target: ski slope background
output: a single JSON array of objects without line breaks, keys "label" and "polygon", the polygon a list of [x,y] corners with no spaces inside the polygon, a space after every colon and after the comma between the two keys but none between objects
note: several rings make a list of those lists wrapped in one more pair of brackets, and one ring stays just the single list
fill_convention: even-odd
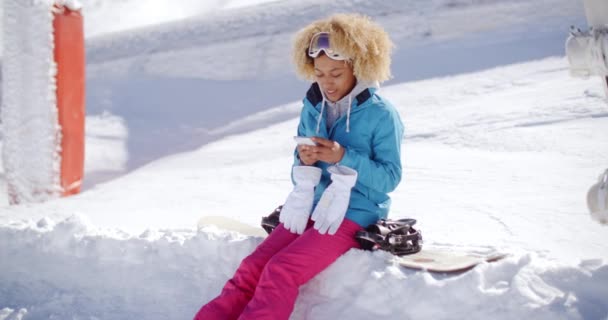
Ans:
[{"label": "ski slope background", "polygon": [[[210,215],[231,217],[252,225],[283,201],[291,189],[289,175],[297,117],[307,84],[295,78],[288,59],[292,33],[312,20],[337,11],[367,12],[389,30],[397,45],[393,67],[394,78],[380,91],[396,105],[407,128],[403,148],[404,179],[393,196],[392,217],[416,217],[427,245],[450,245],[460,248],[493,248],[512,253],[508,259],[453,277],[409,271],[386,262],[388,254],[352,250],[302,288],[292,319],[411,319],[608,319],[608,230],[590,220],[585,204],[586,191],[608,165],[608,106],[598,79],[581,80],[569,77],[563,47],[569,25],[585,26],[582,4],[577,1],[467,1],[441,0],[407,3],[400,1],[243,1],[238,8],[208,7],[182,0],[183,13],[157,16],[163,6],[140,2],[92,2],[91,21],[101,21],[87,26],[87,136],[85,190],[79,196],[38,204],[8,206],[5,197],[0,212],[0,319],[190,319],[202,304],[215,296],[240,262],[261,240],[211,227],[195,230],[199,217]],[[132,18],[143,22],[118,28],[108,4],[131,6]]]}]

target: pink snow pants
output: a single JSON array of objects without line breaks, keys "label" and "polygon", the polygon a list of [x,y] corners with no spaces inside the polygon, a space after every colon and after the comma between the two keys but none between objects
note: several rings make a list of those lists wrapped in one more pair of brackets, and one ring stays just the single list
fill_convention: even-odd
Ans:
[{"label": "pink snow pants", "polygon": [[243,260],[232,279],[228,280],[219,296],[214,299],[200,309],[194,319],[199,320],[287,320],[293,310],[300,286],[308,281],[330,265],[340,256],[352,248],[359,248],[359,244],[355,239],[355,233],[362,228],[353,221],[345,219],[335,235],[320,234],[309,221],[308,229],[301,235],[292,233],[281,224],[255,249],[253,253]]}]

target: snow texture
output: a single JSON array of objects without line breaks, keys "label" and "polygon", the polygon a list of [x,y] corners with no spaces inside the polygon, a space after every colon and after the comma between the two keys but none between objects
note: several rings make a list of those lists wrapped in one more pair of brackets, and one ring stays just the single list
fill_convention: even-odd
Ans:
[{"label": "snow texture", "polygon": [[[391,218],[416,217],[427,246],[445,246],[463,250],[497,250],[511,254],[503,261],[481,265],[466,273],[451,276],[408,270],[395,265],[387,254],[352,250],[300,289],[292,319],[608,319],[608,230],[592,220],[585,205],[585,193],[608,164],[608,106],[598,79],[581,80],[570,78],[563,48],[569,25],[584,25],[584,11],[580,1],[560,0],[438,0],[418,2],[338,0],[237,1],[241,8],[228,9],[218,3],[181,0],[179,8],[192,13],[187,18],[163,7],[168,2],[101,0],[84,3],[99,20],[91,25],[100,36],[87,37],[87,99],[85,184],[82,195],[11,207],[0,193],[0,319],[191,319],[200,306],[216,296],[242,260],[261,240],[209,226],[194,228],[202,216],[223,216],[257,227],[262,216],[271,212],[289,193],[294,134],[306,84],[298,81],[288,65],[289,39],[305,23],[340,10],[367,12],[388,29],[397,45],[393,66],[395,78],[379,91],[395,105],[406,126],[403,148],[404,180],[392,195]],[[135,15],[127,29],[115,28],[114,4],[123,15]],[[11,39],[4,48],[19,46]]]},{"label": "snow texture", "polygon": [[32,1],[10,0],[4,2],[4,40],[11,45],[5,48],[2,64],[2,105],[1,112],[3,135],[3,147],[2,158],[9,190],[15,202],[34,202],[56,197],[60,191],[59,171],[60,161],[60,133],[55,94],[56,86],[55,81],[56,67],[53,57],[53,31],[52,26],[53,16],[47,1]]},{"label": "snow texture", "polygon": [[[239,263],[261,240],[210,227],[199,230],[148,230],[137,237],[121,233],[100,233],[82,216],[73,216],[57,223],[45,218],[35,223],[18,223],[0,227],[1,252],[0,301],[9,307],[1,311],[16,316],[25,313],[24,319],[190,319],[200,304],[213,298],[237,267]],[[604,319],[608,312],[608,302],[604,298],[608,293],[608,266],[596,259],[585,260],[574,266],[559,265],[532,252],[517,252],[499,263],[484,264],[467,273],[455,276],[436,275],[404,269],[391,262],[388,253],[351,250],[330,267],[301,288],[294,312],[289,319],[367,319],[371,317],[391,319],[518,319],[522,318],[545,319]]]},{"label": "snow texture", "polygon": [[82,9],[82,7],[83,7],[81,2],[77,0],[55,0],[55,3],[60,6],[64,6],[68,8],[73,11],[77,11]]}]

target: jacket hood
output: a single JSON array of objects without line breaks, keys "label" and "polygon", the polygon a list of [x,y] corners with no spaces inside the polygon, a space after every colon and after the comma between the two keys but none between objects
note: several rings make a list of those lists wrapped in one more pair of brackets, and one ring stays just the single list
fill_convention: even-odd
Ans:
[{"label": "jacket hood", "polygon": [[330,104],[340,109],[347,109],[346,114],[347,118],[346,123],[346,132],[350,132],[350,114],[352,110],[353,101],[357,103],[357,107],[361,105],[371,97],[379,87],[379,82],[361,81],[357,81],[357,83],[350,93],[345,96],[335,103],[330,102],[325,96],[319,85],[315,81],[308,92],[306,98],[314,108],[321,102],[319,113],[317,119],[316,132],[318,135],[323,116],[325,115],[324,111],[326,104]]}]

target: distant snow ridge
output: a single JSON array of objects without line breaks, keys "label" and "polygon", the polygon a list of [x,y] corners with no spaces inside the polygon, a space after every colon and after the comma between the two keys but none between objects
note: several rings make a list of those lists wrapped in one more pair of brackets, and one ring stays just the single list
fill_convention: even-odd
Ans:
[{"label": "distant snow ridge", "polygon": [[[207,0],[203,1],[197,0],[157,0],[153,1],[129,0],[86,0],[84,8],[86,34],[90,36],[121,31],[128,29],[183,19],[193,16],[199,15],[214,14],[221,10],[252,5],[256,5],[267,2],[277,1],[279,0]],[[75,1],[73,0],[62,0],[65,1]]]},{"label": "distant snow ridge", "polygon": [[[78,214],[57,223],[47,218],[35,222],[23,222],[0,227],[0,241],[3,245],[0,259],[0,319],[156,319],[190,319],[201,305],[216,296],[242,260],[261,240],[210,227],[199,230],[149,230],[137,237],[132,237],[115,230],[97,230],[83,217]],[[386,262],[390,257],[388,253],[352,250],[302,288],[291,320],[314,319],[340,319],[367,320],[373,317],[388,319],[605,319],[608,314],[608,287],[608,265],[598,260],[587,260],[576,266],[557,265],[531,252],[518,253],[501,262],[482,265],[469,272],[453,277],[409,270]]]},{"label": "distant snow ridge", "polygon": [[[431,38],[442,40],[461,37],[503,27],[519,28],[526,19],[547,18],[542,28],[552,28],[558,18],[576,15],[580,7],[580,3],[564,0],[556,0],[554,5],[548,5],[544,2],[517,0],[507,2],[494,0],[472,1],[437,0],[433,1],[407,2],[400,0],[370,0],[366,1],[352,0],[310,0],[306,1],[294,0],[266,1],[258,0],[267,3],[230,10],[215,10],[212,15],[199,15],[191,14],[188,19],[172,21],[164,20],[154,25],[140,25],[140,28],[113,34],[101,34],[87,43],[87,62],[95,64],[118,59],[131,58],[141,55],[151,55],[166,52],[187,51],[193,48],[217,45],[219,43],[248,39],[257,39],[257,45],[263,44],[267,48],[267,52],[279,51],[283,55],[288,54],[291,47],[291,35],[312,20],[338,13],[349,12],[365,14],[371,17],[386,28],[393,40],[407,39],[409,44],[427,40]],[[138,8],[147,13],[154,12],[157,8]],[[181,8],[188,8],[197,13],[198,5],[193,5]],[[107,26],[107,20],[100,20],[98,24]],[[172,4],[169,9],[178,10]],[[114,16],[107,14],[105,18]],[[471,20],[472,15],[477,19]]]}]

